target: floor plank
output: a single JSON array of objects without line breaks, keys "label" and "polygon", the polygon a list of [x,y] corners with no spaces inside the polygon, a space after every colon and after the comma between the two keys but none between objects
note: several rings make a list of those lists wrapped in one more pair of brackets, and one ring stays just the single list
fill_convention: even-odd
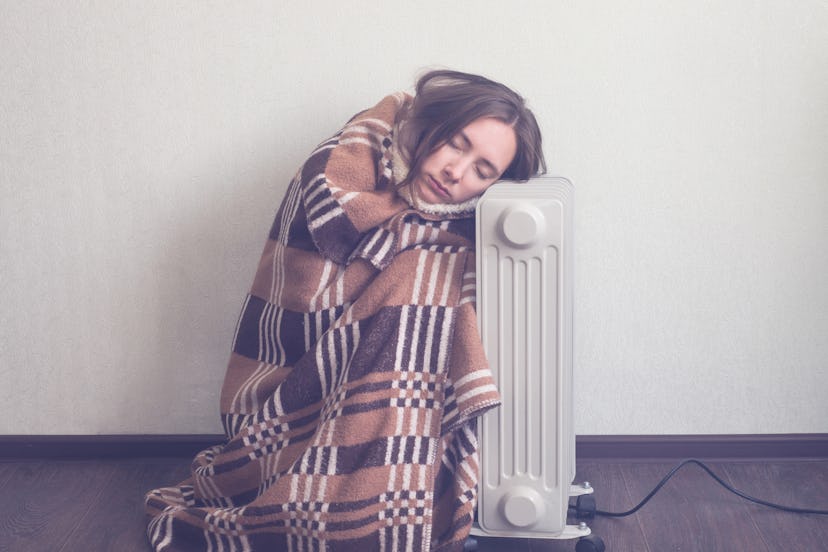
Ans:
[{"label": "floor plank", "polygon": [[110,462],[113,472],[109,482],[85,517],[68,539],[63,549],[67,552],[79,550],[91,550],[127,552],[146,552],[150,550],[145,531],[147,522],[143,508],[143,498],[146,492],[153,488],[175,484],[187,477],[189,461],[180,459],[164,459],[140,461],[116,461]]},{"label": "floor plank", "polygon": [[[723,470],[727,474],[729,483],[737,489],[755,498],[787,506],[828,511],[828,462],[797,462],[751,463],[735,463],[723,465]],[[748,504],[747,509],[759,532],[771,550],[825,550],[828,544],[828,516],[795,514],[758,505]]]},{"label": "floor plank", "polygon": [[67,537],[82,519],[112,475],[112,468],[109,464],[94,461],[58,462],[45,462],[10,464],[5,467],[12,467],[10,478],[3,487],[3,496],[0,502],[0,550],[24,550],[28,552],[54,552],[62,547]]},{"label": "floor plank", "polygon": [[[594,496],[598,510],[617,512],[626,511],[636,504],[641,497],[633,497],[626,485],[621,464],[603,463],[582,463],[577,464],[576,482],[589,481],[594,490]],[[587,522],[593,533],[603,540],[608,550],[615,552],[648,552],[649,548],[637,514],[622,518],[599,517]]]},{"label": "floor plank", "polygon": [[2,496],[3,489],[7,481],[11,480],[11,474],[16,468],[16,464],[5,462],[0,462],[0,496]]},{"label": "floor plank", "polygon": [[[143,511],[143,495],[150,489],[177,483],[188,475],[189,457],[133,460],[45,461],[0,462],[0,551],[51,552],[100,551],[149,552],[145,534],[146,521]],[[804,516],[787,513],[752,504],[724,490],[697,466],[687,466],[677,473],[655,497],[637,513],[624,518],[598,517],[589,523],[593,532],[604,540],[608,552],[646,552],[789,551],[825,550],[828,542],[828,516]],[[763,499],[795,506],[828,509],[828,460],[793,462],[721,462],[708,464],[718,475],[740,490]],[[671,463],[626,462],[620,463],[595,462],[578,464],[577,483],[590,480],[599,510],[624,511],[638,503],[675,464]],[[479,552],[573,552],[577,542],[519,538],[503,539],[479,539]],[[579,521],[572,516],[569,523]]]},{"label": "floor plank", "polygon": [[477,538],[478,545],[477,552],[503,552],[507,551],[514,552],[527,552],[530,550],[529,545],[529,540],[524,538],[481,537],[483,538]]},{"label": "floor plank", "polygon": [[[722,488],[697,466],[689,465],[679,471],[637,514],[650,550],[659,551],[703,552],[741,550],[777,552],[770,550],[754,524],[746,507],[740,499]],[[675,464],[662,463],[623,464],[622,472],[630,493],[641,498],[647,495]],[[710,467],[721,476],[723,466],[711,463]]]}]

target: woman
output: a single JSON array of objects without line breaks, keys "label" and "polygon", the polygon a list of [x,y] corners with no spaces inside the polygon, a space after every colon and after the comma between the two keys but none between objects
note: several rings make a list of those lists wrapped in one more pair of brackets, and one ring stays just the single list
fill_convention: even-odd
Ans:
[{"label": "woman", "polygon": [[475,418],[500,401],[482,351],[474,315],[474,206],[479,195],[500,178],[524,180],[544,170],[539,127],[519,96],[505,86],[479,76],[450,71],[432,71],[418,81],[414,98],[398,92],[352,118],[340,132],[317,148],[298,171],[277,214],[239,321],[220,399],[227,443],[200,453],[192,464],[192,477],[178,486],[148,492],[149,538],[155,550],[460,550],[471,526],[477,482]]}]

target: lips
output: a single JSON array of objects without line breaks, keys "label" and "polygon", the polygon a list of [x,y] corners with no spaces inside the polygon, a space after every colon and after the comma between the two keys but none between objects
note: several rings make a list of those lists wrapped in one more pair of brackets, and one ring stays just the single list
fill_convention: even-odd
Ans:
[{"label": "lips", "polygon": [[430,176],[427,176],[427,181],[431,189],[437,197],[441,197],[447,199],[451,198],[449,191],[437,181],[437,180]]}]

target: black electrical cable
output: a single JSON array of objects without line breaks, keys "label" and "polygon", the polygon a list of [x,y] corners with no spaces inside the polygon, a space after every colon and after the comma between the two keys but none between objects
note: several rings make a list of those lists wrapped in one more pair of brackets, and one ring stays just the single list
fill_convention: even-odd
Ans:
[{"label": "black electrical cable", "polygon": [[[598,510],[593,511],[594,515],[598,515],[608,517],[624,517],[635,513],[649,501],[669,480],[678,470],[688,464],[694,464],[700,467],[705,471],[718,483],[723,487],[732,493],[744,499],[754,503],[792,513],[805,514],[828,515],[828,511],[824,510],[800,508],[780,505],[750,496],[734,488],[724,481],[702,462],[695,459],[686,459],[672,469],[641,502],[631,509],[624,512],[609,512]],[[578,510],[575,506],[570,505],[569,510]]]}]

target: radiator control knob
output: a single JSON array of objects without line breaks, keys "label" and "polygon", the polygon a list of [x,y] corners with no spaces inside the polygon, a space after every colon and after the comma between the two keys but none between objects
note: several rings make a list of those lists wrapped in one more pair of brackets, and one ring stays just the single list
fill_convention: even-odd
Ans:
[{"label": "radiator control knob", "polygon": [[521,247],[529,247],[544,231],[545,224],[542,212],[536,207],[527,203],[522,203],[515,206],[507,208],[502,214],[499,221],[499,225],[500,231],[503,237],[514,246]]},{"label": "radiator control knob", "polygon": [[543,518],[545,512],[544,501],[540,494],[535,490],[529,487],[521,487],[510,490],[500,501],[503,514],[507,521],[512,525],[518,527],[527,527],[534,524]]}]

